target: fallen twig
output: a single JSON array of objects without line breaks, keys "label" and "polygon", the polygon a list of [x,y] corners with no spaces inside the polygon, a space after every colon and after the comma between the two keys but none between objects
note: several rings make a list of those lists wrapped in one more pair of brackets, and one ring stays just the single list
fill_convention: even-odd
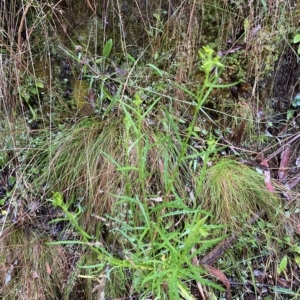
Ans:
[{"label": "fallen twig", "polygon": [[[228,248],[232,246],[235,241],[241,234],[244,230],[245,229],[241,229],[241,230],[235,233],[233,233],[219,244],[200,260],[199,263],[205,265],[212,265],[220,258],[221,258],[224,253]],[[259,218],[266,212],[262,211],[261,211],[256,214],[258,215],[253,216],[249,222],[249,225],[253,225],[257,220]]]},{"label": "fallen twig", "polygon": [[[266,158],[267,160],[268,161],[275,157],[278,154],[282,152],[285,148],[287,144],[292,145],[292,143],[298,140],[299,138],[300,140],[300,133],[297,134],[291,138],[286,141],[283,145],[274,152],[271,154]],[[266,149],[265,150],[259,153],[258,156],[261,156],[262,154]]]}]

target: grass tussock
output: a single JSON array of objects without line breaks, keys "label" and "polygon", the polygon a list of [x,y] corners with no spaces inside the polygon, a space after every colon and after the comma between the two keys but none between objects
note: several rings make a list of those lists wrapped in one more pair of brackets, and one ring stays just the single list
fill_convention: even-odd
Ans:
[{"label": "grass tussock", "polygon": [[59,245],[55,246],[50,246],[45,244],[45,240],[37,233],[33,230],[29,228],[19,228],[5,231],[5,235],[0,242],[0,247],[3,251],[0,254],[0,271],[1,283],[0,294],[5,295],[5,299],[54,299],[63,294],[64,286],[66,282],[66,275],[69,271],[70,266],[66,258],[63,248]]},{"label": "grass tussock", "polygon": [[185,197],[185,182],[187,178],[187,166],[183,164],[176,170],[177,159],[181,148],[173,135],[156,129],[146,124],[145,119],[142,123],[140,129],[136,132],[134,128],[135,124],[124,117],[119,117],[108,121],[85,119],[72,127],[64,130],[55,138],[43,154],[39,153],[38,168],[42,168],[46,171],[38,180],[40,186],[44,184],[52,191],[59,191],[63,193],[67,202],[82,206],[85,212],[86,221],[90,226],[98,224],[97,218],[93,222],[90,217],[93,213],[99,216],[113,212],[114,203],[124,196],[130,197],[137,196],[143,201],[149,201],[158,197],[169,197],[171,192],[183,198]]},{"label": "grass tussock", "polygon": [[280,202],[278,197],[268,191],[265,185],[263,176],[247,166],[231,159],[222,159],[213,166],[207,171],[203,185],[203,195],[204,193],[202,208],[212,212],[214,222],[219,222],[222,224],[230,224],[234,226],[239,227],[260,211],[265,211],[270,219],[274,219],[280,208]]}]

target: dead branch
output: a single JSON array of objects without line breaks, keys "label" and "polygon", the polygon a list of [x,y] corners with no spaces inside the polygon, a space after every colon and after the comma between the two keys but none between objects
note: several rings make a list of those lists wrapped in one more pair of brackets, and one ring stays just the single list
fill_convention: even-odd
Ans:
[{"label": "dead branch", "polygon": [[[200,260],[199,263],[204,265],[208,265],[212,266],[218,259],[222,257],[222,256],[229,247],[231,247],[236,240],[242,233],[245,229],[245,226],[243,229],[237,232],[233,233],[219,244]],[[249,222],[249,225],[253,225],[257,220],[259,218],[266,212],[262,211],[261,211],[256,214],[258,215],[253,216]]]}]

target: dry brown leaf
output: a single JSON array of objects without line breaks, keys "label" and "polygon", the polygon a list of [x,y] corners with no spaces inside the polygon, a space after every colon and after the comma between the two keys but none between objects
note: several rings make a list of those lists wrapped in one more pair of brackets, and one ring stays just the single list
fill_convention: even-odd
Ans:
[{"label": "dry brown leaf", "polygon": [[290,288],[291,284],[291,283],[286,280],[286,279],[278,277],[277,280],[277,284],[281,287],[286,288]]},{"label": "dry brown leaf", "polygon": [[286,177],[287,177],[289,161],[290,157],[290,147],[288,144],[285,149],[282,151],[281,156],[281,160],[279,169],[278,174],[278,178],[281,183]]},{"label": "dry brown leaf", "polygon": [[226,288],[226,298],[227,300],[231,300],[232,298],[230,290],[230,283],[227,277],[223,272],[216,268],[209,265],[204,265],[210,275],[212,275],[218,279],[218,280],[222,282],[222,283]]},{"label": "dry brown leaf", "polygon": [[266,167],[268,168],[263,172],[265,177],[265,184],[268,190],[273,193],[275,192],[275,188],[273,186],[271,182],[271,176],[269,168],[269,165],[267,159],[262,158],[261,161],[261,165],[265,166]]}]

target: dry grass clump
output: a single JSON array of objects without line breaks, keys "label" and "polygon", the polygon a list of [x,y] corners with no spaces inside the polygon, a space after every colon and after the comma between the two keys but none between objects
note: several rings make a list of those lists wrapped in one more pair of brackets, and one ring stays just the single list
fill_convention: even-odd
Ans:
[{"label": "dry grass clump", "polygon": [[84,211],[83,222],[88,224],[89,228],[100,223],[96,218],[91,218],[91,215],[104,216],[105,213],[113,213],[114,203],[122,197],[137,197],[143,201],[151,202],[150,198],[169,196],[171,191],[184,198],[185,194],[185,178],[187,174],[187,167],[183,165],[176,170],[177,159],[179,155],[180,147],[173,136],[151,127],[144,122],[139,130],[127,124],[128,120],[123,117],[113,117],[110,121],[105,121],[90,119],[83,120],[69,129],[63,130],[42,153],[38,154],[39,158],[37,164],[39,169],[45,169],[38,181],[38,186],[45,185],[52,191],[58,191],[64,194],[65,201],[70,204],[81,205]]},{"label": "dry grass clump", "polygon": [[202,208],[208,211],[212,212],[213,223],[229,224],[235,227],[239,227],[260,211],[265,211],[269,219],[274,219],[280,208],[280,202],[278,197],[266,189],[264,182],[264,177],[247,166],[231,159],[223,159],[207,170],[206,177],[203,186],[203,196]]},{"label": "dry grass clump", "polygon": [[0,279],[1,277],[0,289],[1,299],[57,299],[58,295],[63,295],[68,271],[70,267],[66,258],[64,251],[60,245],[54,246],[49,246],[45,244],[45,240],[31,228],[24,227],[17,229],[13,228],[6,230],[4,236],[0,242]]}]

